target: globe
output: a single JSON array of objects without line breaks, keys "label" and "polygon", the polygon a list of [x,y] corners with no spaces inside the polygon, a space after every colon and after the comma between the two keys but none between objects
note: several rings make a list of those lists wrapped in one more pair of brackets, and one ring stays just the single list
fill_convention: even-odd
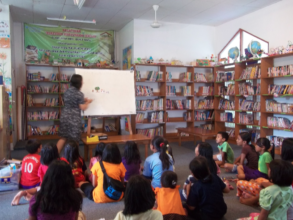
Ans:
[{"label": "globe", "polygon": [[237,59],[239,56],[239,51],[238,47],[234,47],[230,49],[229,48],[228,55],[229,57],[235,61],[233,62],[237,61]]},{"label": "globe", "polygon": [[248,46],[248,50],[253,56],[253,58],[257,58],[257,53],[261,48],[261,44],[257,41],[251,41]]}]

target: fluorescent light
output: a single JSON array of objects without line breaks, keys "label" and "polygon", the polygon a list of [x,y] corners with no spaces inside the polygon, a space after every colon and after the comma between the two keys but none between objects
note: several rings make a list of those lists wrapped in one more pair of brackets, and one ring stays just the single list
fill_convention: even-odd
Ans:
[{"label": "fluorescent light", "polygon": [[72,22],[83,23],[96,24],[96,21],[94,20],[91,21],[87,20],[82,20],[68,19],[53,18],[51,18],[47,17],[47,20],[57,21]]},{"label": "fluorescent light", "polygon": [[80,10],[81,9],[86,0],[73,0],[75,6],[76,4]]}]

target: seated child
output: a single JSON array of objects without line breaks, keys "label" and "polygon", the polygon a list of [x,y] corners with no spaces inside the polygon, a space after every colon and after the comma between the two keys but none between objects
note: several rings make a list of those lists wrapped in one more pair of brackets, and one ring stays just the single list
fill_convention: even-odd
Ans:
[{"label": "seated child", "polygon": [[[204,142],[201,142],[196,146],[195,151],[195,157],[202,156],[206,158],[208,163],[209,171],[210,169],[211,174],[217,175],[221,172],[219,167],[215,162],[213,159],[213,150],[212,146],[208,143]],[[189,185],[190,186],[192,186],[196,181],[196,179],[191,175],[189,175],[185,182],[183,186],[183,190],[181,192],[181,199],[185,202],[187,198],[186,194],[190,189]]]},{"label": "seated child", "polygon": [[167,149],[166,153],[172,158],[173,162],[173,172],[175,172],[175,159],[174,158],[172,149],[168,141],[167,140],[166,138],[165,141]]},{"label": "seated child", "polygon": [[27,189],[34,188],[40,185],[40,179],[38,176],[38,171],[40,164],[40,160],[41,156],[39,154],[41,150],[42,146],[40,142],[36,140],[28,140],[28,141],[25,147],[29,154],[24,157],[22,162],[21,173],[20,184],[20,188]]},{"label": "seated child", "polygon": [[[103,142],[99,142],[101,143],[98,143],[95,149],[95,156],[90,159],[89,169],[91,170],[91,169],[94,165],[96,163],[100,161],[101,161],[104,148],[105,148],[105,144]],[[92,175],[91,173],[88,177],[90,182],[92,182]]]},{"label": "seated child", "polygon": [[289,208],[293,201],[293,194],[291,186],[292,180],[293,167],[291,163],[287,161],[281,160],[273,160],[269,165],[269,176],[270,182],[274,184],[260,191],[259,203],[261,207],[261,211],[258,219],[270,219],[287,220],[287,212]]},{"label": "seated child", "polygon": [[75,181],[75,187],[79,188],[78,187],[80,182],[84,182],[86,179],[86,172],[87,168],[84,159],[80,156],[79,151],[79,147],[77,142],[71,140],[66,142],[63,153],[63,157],[60,159],[68,163],[72,169],[72,173],[74,177]]},{"label": "seated child", "polygon": [[161,182],[162,188],[156,188],[155,191],[157,203],[157,210],[161,212],[164,218],[168,219],[168,216],[172,217],[172,219],[185,219],[186,214],[181,202],[180,197],[179,190],[177,189],[181,186],[177,185],[177,175],[175,172],[171,171],[166,171],[162,174],[161,178]]},{"label": "seated child", "polygon": [[198,156],[189,163],[189,168],[193,176],[197,181],[190,187],[190,191],[187,195],[186,207],[189,217],[199,220],[220,220],[226,214],[227,208],[223,196],[223,192],[227,193],[230,191],[228,186],[226,186],[220,178],[216,175],[210,173],[207,161],[207,159],[201,156]]},{"label": "seated child", "polygon": [[126,170],[124,181],[127,182],[132,175],[136,175],[140,174],[140,168],[141,160],[139,151],[136,143],[132,141],[129,141],[125,143],[124,155],[122,158],[122,162]]},{"label": "seated child", "polygon": [[150,148],[153,153],[152,155],[147,157],[144,164],[143,176],[147,178],[148,179],[152,180],[152,188],[161,187],[161,176],[163,172],[169,170],[169,171],[173,171],[173,161],[172,157],[168,154],[167,153],[168,147],[167,149],[167,144],[165,141],[165,139],[159,136],[155,136],[151,143]]},{"label": "seated child", "polygon": [[41,189],[36,194],[30,201],[29,210],[29,219],[41,219],[45,220],[52,219],[57,220],[74,219],[78,219],[78,214],[82,207],[83,199],[81,193],[75,190],[74,181],[70,166],[64,161],[57,160],[51,163],[44,177],[44,180]]},{"label": "seated child", "polygon": [[127,184],[125,193],[124,202],[124,207],[123,211],[118,212],[114,220],[130,220],[128,219],[137,220],[163,220],[162,214],[158,211],[153,209],[155,202],[155,195],[153,191],[152,187],[149,181],[140,175],[133,175],[129,180]]},{"label": "seated child", "polygon": [[[38,170],[38,174],[41,185],[45,174],[47,170],[49,165],[55,160],[59,158],[59,156],[58,149],[56,145],[52,143],[46,143],[42,148],[40,154],[41,154],[41,158],[40,159],[41,163]],[[31,199],[32,195],[35,195],[36,193],[40,188],[41,187],[37,187],[18,192],[13,199],[11,205],[18,205],[21,198],[21,197],[25,197],[25,199],[29,201]]]},{"label": "seated child", "polygon": [[234,153],[231,147],[228,142],[229,136],[227,132],[218,132],[218,133],[216,137],[216,143],[218,144],[219,154],[213,156],[213,158],[220,167],[224,167],[224,166],[226,162],[232,164],[234,161]]}]

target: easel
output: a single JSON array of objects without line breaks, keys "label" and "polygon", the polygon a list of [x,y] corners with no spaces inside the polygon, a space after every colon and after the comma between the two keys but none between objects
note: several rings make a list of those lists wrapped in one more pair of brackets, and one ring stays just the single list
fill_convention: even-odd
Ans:
[{"label": "easel", "polygon": [[[90,137],[91,133],[91,121],[92,119],[90,115],[88,118],[87,136]],[[128,126],[130,135],[131,135],[133,134],[132,129],[131,123],[130,120],[130,116],[126,116],[128,122]],[[121,116],[119,117],[123,117],[125,116]]]}]

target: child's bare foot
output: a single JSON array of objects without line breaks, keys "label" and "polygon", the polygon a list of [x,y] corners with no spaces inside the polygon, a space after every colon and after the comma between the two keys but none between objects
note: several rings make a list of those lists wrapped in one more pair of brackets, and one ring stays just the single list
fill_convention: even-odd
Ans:
[{"label": "child's bare foot", "polygon": [[13,206],[19,205],[19,202],[21,198],[22,197],[24,196],[25,198],[27,195],[26,191],[21,191],[17,193],[14,197],[11,203],[12,207]]},{"label": "child's bare foot", "polygon": [[24,197],[25,200],[30,201],[33,196],[32,194],[27,193]]}]

